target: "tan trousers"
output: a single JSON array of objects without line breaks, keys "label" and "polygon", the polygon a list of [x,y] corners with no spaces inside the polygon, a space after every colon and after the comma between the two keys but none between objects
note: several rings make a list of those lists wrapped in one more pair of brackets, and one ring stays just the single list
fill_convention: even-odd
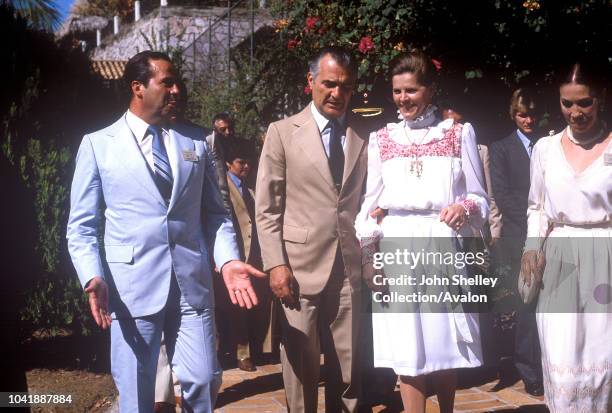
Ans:
[{"label": "tan trousers", "polygon": [[172,372],[167,355],[163,332],[157,368],[155,387],[155,402],[165,402],[171,404],[176,404]]},{"label": "tan trousers", "polygon": [[320,374],[320,354],[323,349],[325,364],[325,408],[327,413],[357,411],[360,388],[358,344],[361,296],[359,291],[352,291],[348,278],[343,275],[343,265],[339,271],[334,271],[327,285],[320,294],[313,296],[300,296],[298,309],[290,309],[283,305],[284,315],[282,322],[281,358],[288,408],[291,413],[316,413],[318,406],[318,385]]}]

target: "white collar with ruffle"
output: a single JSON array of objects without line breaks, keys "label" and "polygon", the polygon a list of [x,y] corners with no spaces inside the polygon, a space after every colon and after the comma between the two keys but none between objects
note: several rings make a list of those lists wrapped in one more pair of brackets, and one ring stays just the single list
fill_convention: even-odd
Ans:
[{"label": "white collar with ruffle", "polygon": [[454,120],[450,118],[442,121],[435,125],[437,118],[435,115],[436,107],[431,104],[422,115],[413,120],[405,120],[400,114],[399,118],[403,121],[396,123],[391,123],[387,124],[387,129],[392,139],[399,143],[406,144],[411,142],[406,142],[406,137],[402,129],[407,129],[407,135],[412,131],[431,127],[432,130],[427,134],[426,139],[418,143],[423,144],[438,140],[443,138],[448,130],[452,128]]},{"label": "white collar with ruffle", "polygon": [[398,109],[398,117],[402,122],[404,126],[410,129],[421,129],[433,125],[436,120],[436,116],[435,113],[438,108],[434,105],[429,105],[421,115],[416,118],[412,120],[404,119],[404,118]]}]

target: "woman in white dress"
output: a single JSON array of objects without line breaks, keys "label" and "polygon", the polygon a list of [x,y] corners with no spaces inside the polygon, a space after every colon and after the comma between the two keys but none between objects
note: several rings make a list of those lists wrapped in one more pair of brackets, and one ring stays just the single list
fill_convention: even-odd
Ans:
[{"label": "woman in white dress", "polygon": [[543,375],[546,402],[551,412],[586,412],[603,413],[612,411],[612,147],[612,134],[602,115],[605,95],[609,82],[609,72],[593,73],[594,67],[583,64],[574,64],[560,87],[560,106],[567,125],[561,133],[543,138],[535,146],[531,161],[531,182],[528,211],[528,236],[522,260],[522,272],[530,286],[532,280],[540,287],[536,317],[542,351]]},{"label": "woman in white dress", "polygon": [[[430,59],[420,52],[415,51],[398,56],[391,66],[392,93],[402,121],[390,124],[370,135],[368,150],[368,174],[366,195],[356,222],[357,234],[362,243],[364,278],[373,289],[381,289],[372,281],[376,272],[373,255],[379,249],[379,241],[384,237],[400,237],[404,240],[446,239],[453,240],[462,235],[471,236],[474,227],[479,229],[487,218],[488,210],[482,167],[478,153],[474,131],[471,125],[454,123],[452,119],[441,121],[436,116],[436,108],[431,105],[437,73]],[[442,312],[422,312],[418,311],[372,312],[375,367],[391,367],[400,377],[400,389],[404,406],[407,412],[425,412],[425,389],[426,375],[431,378],[442,412],[452,412],[456,385],[456,368],[475,367],[483,364],[477,316],[460,311]],[[378,207],[389,210],[380,224],[369,215]]]}]

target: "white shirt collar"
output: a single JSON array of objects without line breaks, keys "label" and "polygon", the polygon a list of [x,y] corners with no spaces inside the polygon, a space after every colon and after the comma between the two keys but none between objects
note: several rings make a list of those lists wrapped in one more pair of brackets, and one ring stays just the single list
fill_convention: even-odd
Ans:
[{"label": "white shirt collar", "polygon": [[126,122],[136,138],[139,145],[143,141],[146,135],[149,124],[140,118],[128,109],[126,115]]},{"label": "white shirt collar", "polygon": [[[330,120],[328,119],[318,111],[313,102],[311,102],[310,106],[311,112],[317,124],[320,133],[322,133],[325,128],[329,122]],[[343,114],[338,120],[341,125],[344,125],[345,117],[346,119],[346,114]]]},{"label": "white shirt collar", "polygon": [[[147,135],[147,131],[150,125],[145,121],[136,115],[128,109],[126,115],[126,122],[136,138],[138,143],[141,144],[144,139]],[[168,128],[162,127],[162,131],[168,133]]]}]

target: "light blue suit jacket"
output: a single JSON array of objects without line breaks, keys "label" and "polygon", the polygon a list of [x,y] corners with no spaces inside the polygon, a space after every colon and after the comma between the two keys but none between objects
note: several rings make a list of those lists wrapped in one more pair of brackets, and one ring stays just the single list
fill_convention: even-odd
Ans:
[{"label": "light blue suit jacket", "polygon": [[153,174],[125,120],[125,115],[112,125],[84,137],[78,151],[71,193],[71,205],[67,233],[69,252],[83,287],[95,276],[102,276],[110,287],[109,307],[116,317],[140,317],[156,313],[165,306],[170,288],[171,275],[174,270],[181,291],[190,305],[197,309],[213,306],[212,273],[209,251],[213,251],[215,263],[220,268],[228,261],[240,258],[230,216],[223,206],[213,165],[204,140],[196,140],[204,132],[191,126],[177,126],[170,129],[173,145],[168,149],[176,152],[176,161],[173,166],[174,184],[169,206],[164,201],[153,180]]}]

